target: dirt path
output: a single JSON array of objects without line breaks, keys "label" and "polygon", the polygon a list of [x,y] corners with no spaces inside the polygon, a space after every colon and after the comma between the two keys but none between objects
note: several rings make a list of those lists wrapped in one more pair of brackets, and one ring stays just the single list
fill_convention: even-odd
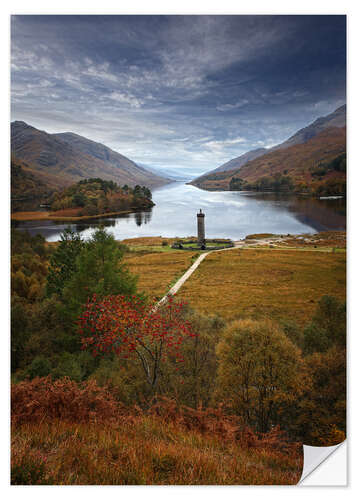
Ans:
[{"label": "dirt path", "polygon": [[211,252],[207,252],[200,255],[191,266],[171,288],[165,296],[159,301],[155,307],[156,308],[165,303],[169,295],[175,295],[180,288],[196,269],[205,258]]}]

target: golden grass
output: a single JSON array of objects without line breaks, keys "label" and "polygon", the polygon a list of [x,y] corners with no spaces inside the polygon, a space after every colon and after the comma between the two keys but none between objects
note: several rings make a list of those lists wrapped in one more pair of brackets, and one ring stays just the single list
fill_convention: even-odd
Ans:
[{"label": "golden grass", "polygon": [[[279,246],[298,247],[321,248],[335,248],[342,249],[346,248],[346,231],[328,231],[315,234],[309,234],[297,236],[293,236],[289,237],[283,242],[278,244]],[[300,237],[303,236],[303,239]]]},{"label": "golden grass", "polygon": [[11,214],[11,220],[21,221],[34,220],[49,220],[49,216],[50,212],[31,211],[28,211],[24,212],[16,212]]},{"label": "golden grass", "polygon": [[133,416],[112,424],[73,423],[56,420],[14,426],[12,432],[12,484],[98,485],[114,485],[165,484],[169,485],[248,484],[296,484],[301,476],[303,460],[302,450],[280,451],[269,448],[245,448],[235,442],[224,442],[220,436],[203,434],[196,430],[188,430],[164,419],[152,416]]},{"label": "golden grass", "polygon": [[251,234],[246,236],[245,238],[246,240],[253,239],[259,239],[279,237],[279,235],[277,235],[270,233],[258,233],[256,234]]},{"label": "golden grass", "polygon": [[147,246],[151,247],[158,246],[162,246],[162,242],[167,242],[170,246],[175,240],[176,242],[176,238],[164,238],[161,236],[158,236],[154,237],[147,237],[129,238],[121,241],[121,244],[122,243],[131,247],[142,246]]},{"label": "golden grass", "polygon": [[70,222],[75,221],[105,217],[118,215],[131,213],[134,211],[126,210],[125,211],[113,212],[100,214],[89,216],[90,215],[80,216],[68,216],[60,215],[56,216],[56,212],[43,212],[37,211],[19,212],[15,212],[11,214],[11,220],[21,221],[42,220],[66,221]]},{"label": "golden grass", "polygon": [[132,273],[139,276],[138,285],[138,291],[146,293],[150,299],[159,300],[192,264],[192,258],[198,253],[187,251],[173,250],[169,252],[135,253],[127,253],[124,257],[124,262]]},{"label": "golden grass", "polygon": [[287,319],[295,320],[301,326],[311,319],[321,296],[332,295],[345,301],[346,285],[345,281],[346,265],[346,253],[332,253],[292,250],[272,250],[263,248],[242,250],[238,249],[220,252],[214,252],[207,256],[195,272],[185,283],[178,293],[178,297],[189,301],[192,307],[203,313],[211,314],[215,313],[229,320],[236,318],[251,317],[258,319],[266,315],[274,320]]}]

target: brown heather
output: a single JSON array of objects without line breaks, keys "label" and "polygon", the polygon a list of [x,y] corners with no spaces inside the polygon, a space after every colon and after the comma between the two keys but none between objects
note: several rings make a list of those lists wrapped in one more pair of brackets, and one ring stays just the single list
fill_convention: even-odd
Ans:
[{"label": "brown heather", "polygon": [[11,407],[12,421],[16,424],[27,422],[39,422],[46,418],[72,421],[77,422],[85,422],[116,418],[119,412],[119,406],[112,395],[105,389],[98,386],[93,379],[82,384],[78,384],[67,377],[53,382],[50,377],[41,378],[37,377],[30,381],[26,380],[11,386]]},{"label": "brown heather", "polygon": [[100,388],[91,382],[78,384],[66,379],[52,383],[49,378],[19,384],[13,388],[12,469],[12,484],[199,484],[296,484],[300,477],[302,469],[302,447],[298,444],[289,442],[284,434],[276,428],[266,435],[255,434],[236,417],[226,415],[222,409],[193,409],[181,406],[168,399],[160,399],[146,411],[137,407],[125,408],[115,402],[114,397],[104,388]]}]

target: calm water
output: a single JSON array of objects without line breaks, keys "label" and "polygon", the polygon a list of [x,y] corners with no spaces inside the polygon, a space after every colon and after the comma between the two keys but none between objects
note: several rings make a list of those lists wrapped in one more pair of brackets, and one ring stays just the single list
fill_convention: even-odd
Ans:
[{"label": "calm water", "polygon": [[[143,212],[117,217],[98,219],[89,223],[69,224],[73,229],[80,232],[86,238],[101,224],[107,226],[117,239],[150,236],[182,237],[196,235],[196,214],[201,207],[205,214],[206,238],[225,238],[240,239],[249,234],[264,232],[282,234],[312,233],[323,230],[345,230],[346,219],[345,214],[345,200],[321,200],[271,193],[233,192],[215,192],[205,191],[183,183],[176,182],[153,191],[153,200],[156,205],[148,212]],[[45,221],[32,221],[15,225],[20,229],[26,229],[32,234],[41,233],[49,241],[57,241],[61,232],[68,224]]]}]

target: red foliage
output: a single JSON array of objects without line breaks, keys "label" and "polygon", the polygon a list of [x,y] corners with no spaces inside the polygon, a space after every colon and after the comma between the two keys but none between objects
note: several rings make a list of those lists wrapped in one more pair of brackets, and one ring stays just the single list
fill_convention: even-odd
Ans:
[{"label": "red foliage", "polygon": [[102,353],[113,352],[126,358],[133,356],[139,357],[149,385],[154,386],[157,380],[160,363],[169,356],[181,363],[183,359],[180,348],[182,343],[187,337],[194,337],[190,323],[185,320],[182,315],[184,302],[175,303],[172,297],[168,298],[167,302],[159,308],[148,306],[141,298],[134,296],[130,298],[119,295],[106,297],[99,301],[95,295],[87,301],[84,312],[79,319],[79,332],[82,338],[82,348],[90,350],[94,356]]}]

